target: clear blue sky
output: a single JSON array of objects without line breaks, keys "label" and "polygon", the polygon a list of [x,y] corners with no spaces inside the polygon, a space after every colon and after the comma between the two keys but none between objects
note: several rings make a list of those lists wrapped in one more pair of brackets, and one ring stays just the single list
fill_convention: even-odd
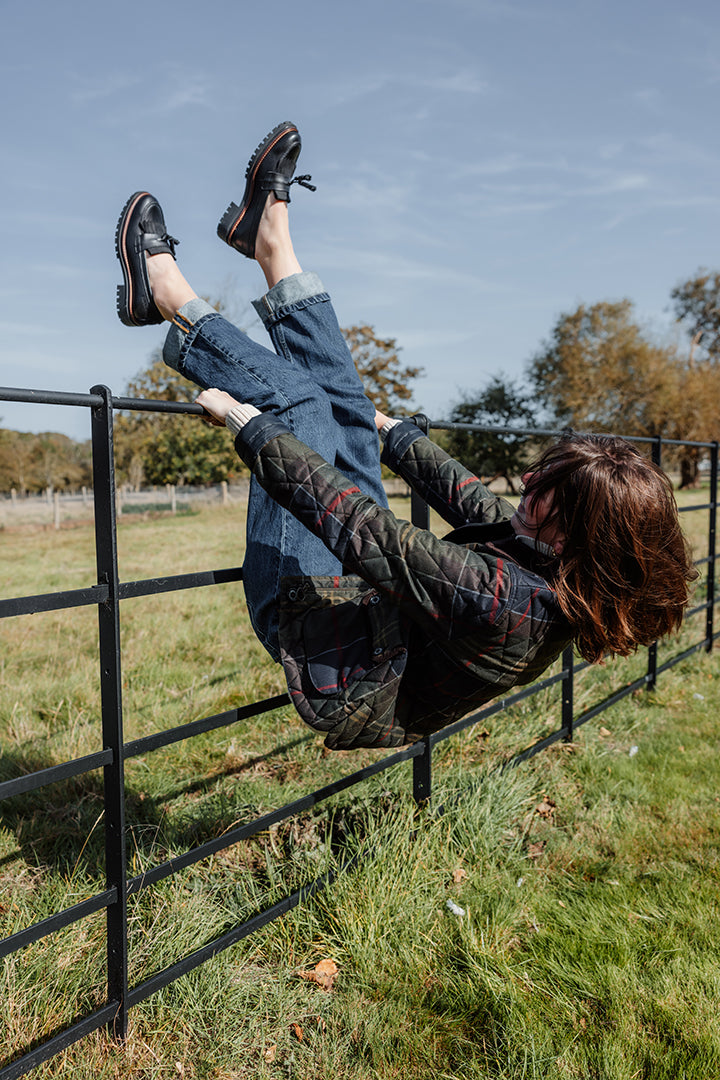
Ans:
[{"label": "clear blue sky", "polygon": [[[244,165],[260,138],[281,119],[295,120],[304,138],[301,172],[312,172],[317,193],[293,188],[293,233],[303,266],[318,271],[335,299],[341,324],[367,322],[402,345],[404,362],[426,368],[415,398],[436,419],[463,390],[481,387],[495,372],[518,376],[561,312],[603,299],[632,298],[640,318],[660,327],[670,325],[669,291],[701,265],[718,268],[720,212],[720,8],[715,0],[604,0],[365,0],[361,3],[222,0],[107,3],[0,0],[3,116],[0,223],[0,384],[83,392],[102,382],[119,394],[162,339],[161,328],[125,329],[115,315],[115,291],[120,277],[112,243],[117,215],[130,193],[144,187],[161,199],[171,233],[181,238],[179,262],[199,293],[234,292],[239,312],[262,288],[258,268],[220,243],[214,229],[228,202],[242,194]],[[83,410],[0,404],[1,426],[88,436],[88,420]]]}]

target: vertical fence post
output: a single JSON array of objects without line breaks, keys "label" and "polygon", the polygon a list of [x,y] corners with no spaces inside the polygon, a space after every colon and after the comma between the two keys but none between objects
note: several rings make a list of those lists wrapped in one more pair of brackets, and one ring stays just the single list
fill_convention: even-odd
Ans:
[{"label": "vertical fence post", "polygon": [[431,796],[432,765],[431,750],[431,737],[426,735],[422,741],[424,748],[424,753],[413,759],[413,798],[419,805],[427,802]]},{"label": "vertical fence post", "polygon": [[[429,529],[430,523],[430,513],[428,504],[413,490],[411,490],[411,520],[414,525],[423,529]],[[423,414],[416,414],[412,419],[424,435],[428,435],[430,424],[428,417]]]},{"label": "vertical fence post", "polygon": [[[648,648],[648,660],[646,678],[646,689],[651,690],[655,689],[657,678],[657,642],[653,642]],[[662,441],[660,436],[656,436],[653,440],[652,445],[651,458],[654,464],[660,468],[662,464]]]},{"label": "vertical fence post", "polygon": [[562,728],[565,732],[565,742],[572,742],[574,735],[574,649],[572,643],[562,652],[562,663],[563,679],[561,684],[562,688],[561,711]]},{"label": "vertical fence post", "polygon": [[[413,759],[413,797],[417,803],[423,803],[431,798],[432,750],[430,736],[423,738],[424,753]],[[411,491],[411,522],[419,528],[429,529],[430,521],[429,505],[413,491]],[[430,425],[428,417],[422,414],[417,414],[413,419],[422,432],[427,435]]]},{"label": "vertical fence post", "polygon": [[121,1040],[127,1033],[128,956],[123,739],[119,601],[113,434],[113,415],[112,396],[108,387],[96,386],[89,392],[103,396],[103,405],[92,409],[91,419],[97,574],[99,584],[107,585],[109,592],[108,600],[98,605],[103,747],[112,751],[112,761],[104,770],[105,838],[107,888],[116,890],[117,900],[107,908],[107,940],[108,1000],[120,1002],[112,1024],[112,1034]]},{"label": "vertical fence post", "polygon": [[710,499],[708,538],[708,554],[706,632],[706,651],[709,652],[713,649],[714,630],[715,584],[716,560],[716,529],[717,507],[718,467],[718,441],[714,441],[711,445]]}]

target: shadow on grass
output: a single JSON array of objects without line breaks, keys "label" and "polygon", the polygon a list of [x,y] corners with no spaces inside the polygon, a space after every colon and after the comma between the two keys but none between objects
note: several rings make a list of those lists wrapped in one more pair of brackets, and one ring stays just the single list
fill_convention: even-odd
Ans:
[{"label": "shadow on grass", "polygon": [[[216,838],[231,829],[254,820],[268,808],[242,801],[233,791],[223,787],[222,781],[254,770],[315,738],[309,733],[240,762],[232,762],[208,775],[188,779],[155,796],[125,778],[125,807],[128,851],[148,866]],[[29,866],[46,867],[66,877],[78,871],[94,878],[102,877],[105,861],[104,818],[104,789],[102,771],[98,769],[3,801],[0,805],[1,822],[15,837],[19,850],[0,858],[0,867],[8,866],[22,858]],[[339,809],[317,808],[273,826],[272,851],[282,859],[299,845],[344,847],[350,834],[357,829],[360,807],[364,815],[369,801],[358,799]],[[0,762],[0,781],[30,774],[58,764],[42,752],[34,750],[6,750]],[[282,787],[282,766],[276,774],[265,774],[261,798]],[[260,834],[248,843],[259,843]],[[390,794],[384,792],[381,802]]]}]

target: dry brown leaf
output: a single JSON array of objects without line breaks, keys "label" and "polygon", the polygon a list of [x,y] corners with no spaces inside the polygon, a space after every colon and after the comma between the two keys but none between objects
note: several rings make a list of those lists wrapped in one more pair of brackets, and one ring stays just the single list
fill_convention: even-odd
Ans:
[{"label": "dry brown leaf", "polygon": [[463,882],[467,877],[467,872],[462,868],[456,868],[452,873],[452,879],[455,884],[459,884]]},{"label": "dry brown leaf", "polygon": [[290,1032],[299,1042],[303,1042],[303,1031],[301,1026],[297,1022],[292,1022],[289,1026]]},{"label": "dry brown leaf", "polygon": [[277,1050],[277,1044],[273,1044],[273,1045],[267,1048],[264,1053],[264,1058],[265,1062],[270,1063],[274,1062],[276,1056]]},{"label": "dry brown leaf", "polygon": [[534,842],[528,845],[528,857],[531,859],[536,859],[540,858],[544,850],[545,845],[544,841]]},{"label": "dry brown leaf", "polygon": [[561,900],[558,900],[557,902],[559,906],[563,907],[561,908],[566,908],[566,904]]},{"label": "dry brown leaf", "polygon": [[610,730],[603,726],[602,725],[599,729],[599,734],[604,737],[610,736],[612,733]]},{"label": "dry brown leaf", "polygon": [[313,970],[302,970],[297,973],[300,978],[313,983],[328,991],[332,989],[338,974],[338,968],[334,961],[330,959],[320,960]]},{"label": "dry brown leaf", "polygon": [[556,808],[556,803],[551,799],[544,799],[535,807],[535,812],[540,816],[546,819],[551,819]]}]

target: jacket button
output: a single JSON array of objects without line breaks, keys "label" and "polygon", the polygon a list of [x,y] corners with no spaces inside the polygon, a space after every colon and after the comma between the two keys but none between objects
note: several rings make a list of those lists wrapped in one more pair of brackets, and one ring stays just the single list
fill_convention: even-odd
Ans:
[{"label": "jacket button", "polygon": [[380,600],[380,596],[376,594],[371,597],[369,603],[375,605],[373,604],[377,604]]},{"label": "jacket button", "polygon": [[378,647],[374,649],[374,655],[379,655],[383,653],[383,649],[384,648]]}]

